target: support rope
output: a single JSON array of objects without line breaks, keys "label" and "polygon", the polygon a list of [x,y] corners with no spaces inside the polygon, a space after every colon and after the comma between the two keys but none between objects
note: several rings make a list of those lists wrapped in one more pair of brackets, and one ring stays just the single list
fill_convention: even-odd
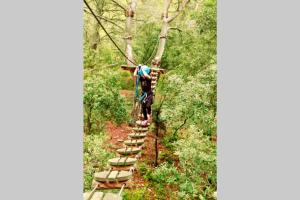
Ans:
[{"label": "support rope", "polygon": [[[137,66],[137,64],[133,61],[129,59],[126,55],[116,43],[107,31],[100,21],[97,16],[93,11],[89,5],[86,1],[87,0],[84,0],[84,2],[89,10],[90,12],[99,24],[100,26],[109,38],[111,41],[123,56],[130,62],[134,65]],[[149,62],[152,58],[156,49],[157,49],[159,41],[159,37],[156,42],[156,44],[151,54],[150,53],[150,57],[146,60],[145,64],[149,64]]]},{"label": "support rope", "polygon": [[90,11],[93,16],[99,24],[100,26],[112,42],[122,55],[129,61],[134,65],[137,66],[137,64],[129,59],[126,55],[116,43],[107,31],[98,18],[93,11],[89,5],[86,1],[87,0],[84,0],[84,2],[87,7]]}]

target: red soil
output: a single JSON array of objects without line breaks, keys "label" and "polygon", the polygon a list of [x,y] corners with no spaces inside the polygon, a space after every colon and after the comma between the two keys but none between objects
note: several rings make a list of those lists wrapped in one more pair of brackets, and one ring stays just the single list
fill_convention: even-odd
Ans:
[{"label": "red soil", "polygon": [[126,98],[132,98],[133,96],[133,91],[131,90],[120,90],[120,95]]},{"label": "red soil", "polygon": [[[117,140],[125,140],[128,138],[128,134],[131,133],[131,128],[126,124],[122,124],[118,126],[109,121],[106,125],[106,130],[109,135],[110,139],[108,142],[112,145],[110,149],[113,153],[118,148],[124,147],[123,146],[123,142]],[[142,150],[142,155],[140,159],[139,158],[138,163],[144,163],[149,167],[150,167],[154,168],[155,160],[155,133],[151,132],[150,131],[145,139],[145,141],[144,146]],[[137,168],[133,174],[133,177],[132,182],[134,183],[134,187],[132,188],[138,188],[147,187],[148,183],[138,169]],[[160,140],[158,140],[158,147],[159,153],[167,151],[166,147],[160,143]],[[148,192],[149,192],[155,196],[155,192],[150,189],[152,188],[148,188]],[[175,166],[178,166],[178,161],[179,160],[175,159]],[[157,161],[161,163],[165,160],[162,158]]]},{"label": "red soil", "polygon": [[128,135],[131,131],[128,126],[129,125],[124,124],[118,125],[111,123],[113,122],[108,122],[106,125],[106,130],[110,137],[109,143],[113,145],[121,146],[122,142],[118,142],[118,140],[124,140],[126,139]]},{"label": "red soil", "polygon": [[[121,148],[123,146],[123,142],[117,140],[125,140],[128,138],[128,134],[131,133],[131,128],[127,125],[122,123],[119,127],[111,122],[106,123],[106,130],[109,135],[110,141],[109,139],[109,144],[110,142],[112,148],[110,149],[113,153],[117,148]],[[145,139],[145,141],[144,146],[142,150],[142,155],[140,159],[137,161],[140,163],[144,162],[148,165],[154,167],[155,157],[155,134],[151,132],[150,131]],[[147,182],[143,177],[138,170],[136,170],[133,177],[133,181],[135,186],[138,187],[143,187],[147,185]],[[163,145],[159,144],[158,143],[159,151],[159,152],[163,151],[165,147]]]}]

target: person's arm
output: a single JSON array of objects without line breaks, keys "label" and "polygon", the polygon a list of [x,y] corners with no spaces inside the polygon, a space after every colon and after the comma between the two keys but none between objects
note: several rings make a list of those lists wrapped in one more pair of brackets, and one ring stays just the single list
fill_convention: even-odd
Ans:
[{"label": "person's arm", "polygon": [[151,76],[149,75],[142,69],[143,73],[146,78],[151,79]]},{"label": "person's arm", "polygon": [[133,77],[137,77],[138,65],[135,70],[133,75],[135,76]]}]

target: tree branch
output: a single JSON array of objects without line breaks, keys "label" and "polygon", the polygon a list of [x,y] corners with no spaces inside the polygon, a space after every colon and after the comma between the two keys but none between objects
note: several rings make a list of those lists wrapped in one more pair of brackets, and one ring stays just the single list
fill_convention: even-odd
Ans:
[{"label": "tree branch", "polygon": [[176,129],[173,133],[173,137],[178,134],[176,133],[186,124],[187,120],[191,118],[194,114],[194,111],[191,115],[186,118],[185,119],[182,124],[178,127]]},{"label": "tree branch", "polygon": [[[102,17],[98,15],[97,16],[98,18],[110,23],[114,25],[122,30],[124,30],[124,28],[117,24],[113,21],[109,19]],[[84,13],[85,12],[91,15],[93,14],[91,13],[87,10],[84,9]]]},{"label": "tree branch", "polygon": [[169,30],[175,30],[179,31],[180,35],[182,32],[190,36],[192,35],[186,31],[184,31],[177,27],[169,27]]},{"label": "tree branch", "polygon": [[125,11],[126,11],[126,8],[119,3],[114,0],[111,0],[111,1],[121,8]]},{"label": "tree branch", "polygon": [[106,9],[108,10],[103,10],[103,12],[123,12],[123,10],[113,9]]},{"label": "tree branch", "polygon": [[167,29],[171,30],[169,29],[178,30],[179,32],[183,32],[183,30],[182,30],[177,27],[170,27]]},{"label": "tree branch", "polygon": [[168,23],[169,23],[175,19],[185,8],[186,6],[190,1],[191,0],[184,0],[180,7],[176,13],[173,17],[168,18]]}]

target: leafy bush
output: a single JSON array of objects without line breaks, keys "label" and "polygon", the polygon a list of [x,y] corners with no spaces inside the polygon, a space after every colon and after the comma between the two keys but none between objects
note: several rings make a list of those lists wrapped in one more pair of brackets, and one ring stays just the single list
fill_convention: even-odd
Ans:
[{"label": "leafy bush", "polygon": [[[171,74],[166,76],[158,90],[163,98],[163,102],[161,114],[161,120],[166,122],[168,126],[173,132],[174,139],[177,139],[177,135],[179,130],[190,125],[195,125],[203,130],[204,134],[211,135],[216,132],[216,125],[215,121],[216,113],[216,66],[211,66],[206,69],[192,76],[185,77],[177,74]],[[158,105],[161,102],[157,102]]]},{"label": "leafy bush", "polygon": [[180,182],[183,182],[180,186],[180,196],[184,199],[188,199],[193,197],[193,195],[203,195],[206,190],[210,191],[210,193],[204,195],[212,195],[212,192],[216,190],[217,185],[216,178],[216,143],[211,142],[210,138],[203,134],[202,131],[195,126],[190,126],[186,133],[186,135],[176,142],[176,150],[175,154],[179,156],[180,164],[183,173],[181,173]]},{"label": "leafy bush", "polygon": [[123,198],[125,200],[139,200],[150,199],[149,196],[148,192],[147,192],[146,188],[140,188],[138,189],[133,189],[126,191],[125,189],[124,193]]},{"label": "leafy bush", "polygon": [[175,167],[174,166],[167,163],[163,163],[157,167],[153,173],[152,172],[151,180],[157,183],[166,184],[172,184],[179,180],[179,173]]},{"label": "leafy bush", "polygon": [[[154,182],[161,182],[159,188],[156,184],[157,194],[169,185],[166,181],[175,180],[174,183],[178,188],[178,194],[177,198],[184,199],[211,198],[212,194],[216,189],[216,144],[211,140],[211,136],[216,135],[216,66],[212,65],[197,73],[189,76],[180,75],[176,69],[166,74],[162,80],[158,89],[160,97],[156,104],[162,103],[160,120],[165,122],[167,126],[167,132],[162,139],[165,145],[179,157],[179,169],[177,169],[178,174],[169,172],[171,171],[170,165],[163,165],[153,172],[150,180]],[[167,176],[161,175],[166,173]]]},{"label": "leafy bush", "polygon": [[106,147],[106,143],[105,143],[107,139],[104,133],[100,132],[99,134],[85,135],[84,138],[84,146],[83,144],[84,150],[84,190],[90,190],[91,188],[92,181],[94,172],[97,170],[102,170],[107,164],[108,159],[113,157],[113,154],[108,152],[105,148]]},{"label": "leafy bush", "polygon": [[85,129],[87,134],[93,131],[92,129],[100,130],[104,126],[104,122],[108,120],[112,120],[118,124],[123,122],[128,118],[125,106],[125,102],[124,98],[120,96],[119,90],[120,86],[118,74],[107,70],[97,74],[93,74],[87,77],[84,81],[84,97],[85,119]]},{"label": "leafy bush", "polygon": [[133,90],[134,84],[133,79],[132,81],[132,77],[130,73],[130,72],[123,70],[121,71],[120,72],[120,89],[125,90]]},{"label": "leafy bush", "polygon": [[[168,151],[163,152],[161,156],[166,157],[174,156],[171,151],[179,158],[179,162],[176,161],[176,168],[177,173],[170,173],[174,165],[164,164],[152,172],[149,180],[155,183],[153,187],[157,189],[157,194],[165,195],[164,191],[170,186],[166,181],[175,180],[174,185],[176,193],[175,199],[212,199],[212,194],[217,188],[216,148],[216,144],[212,139],[216,134],[217,81],[216,54],[216,0],[204,0],[201,12],[190,12],[184,16],[182,21],[176,24],[180,31],[170,30],[166,50],[162,60],[162,67],[168,69],[166,74],[162,75],[158,83],[154,111],[161,114],[154,118],[157,122],[164,123],[166,127],[162,140],[163,144],[168,148]],[[193,24],[192,28],[188,28],[189,24]],[[169,176],[161,175],[165,173]]]}]

